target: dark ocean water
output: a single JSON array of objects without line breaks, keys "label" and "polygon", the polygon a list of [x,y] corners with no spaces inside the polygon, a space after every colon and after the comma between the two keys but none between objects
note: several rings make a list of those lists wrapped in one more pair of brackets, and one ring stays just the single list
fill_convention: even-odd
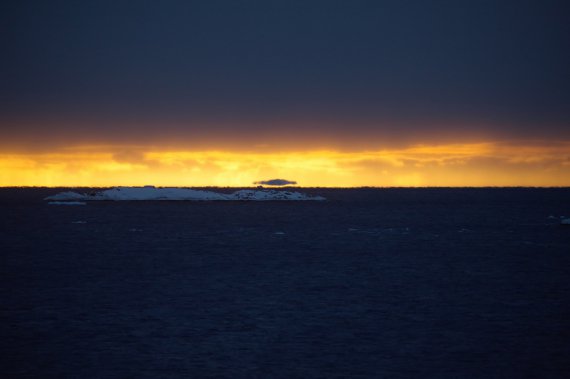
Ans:
[{"label": "dark ocean water", "polygon": [[41,199],[59,189],[0,189],[1,376],[7,378],[564,378],[570,377],[570,226],[560,226],[560,216],[570,217],[570,189],[317,189],[305,191],[330,198],[328,202],[93,202],[83,206],[51,206]]}]

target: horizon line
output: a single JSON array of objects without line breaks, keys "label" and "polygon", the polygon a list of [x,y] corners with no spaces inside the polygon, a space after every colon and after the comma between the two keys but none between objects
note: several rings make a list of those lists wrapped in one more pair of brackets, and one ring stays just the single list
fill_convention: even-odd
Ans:
[{"label": "horizon line", "polygon": [[518,186],[494,186],[490,185],[486,186],[349,186],[345,187],[339,186],[264,186],[260,185],[256,186],[156,186],[152,185],[142,186],[117,185],[105,186],[87,186],[83,185],[71,186],[67,185],[55,186],[0,186],[0,189],[40,189],[77,188],[89,188],[100,189],[121,187],[132,188],[142,188],[146,187],[163,188],[200,188],[241,189],[245,188],[252,189],[336,189],[507,189],[526,188],[530,189],[534,188],[539,189],[570,189],[570,185],[566,186],[526,186],[522,185]]}]

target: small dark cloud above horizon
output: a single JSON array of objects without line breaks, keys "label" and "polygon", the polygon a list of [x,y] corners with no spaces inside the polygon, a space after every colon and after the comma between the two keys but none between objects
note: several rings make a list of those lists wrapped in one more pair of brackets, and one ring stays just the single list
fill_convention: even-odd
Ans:
[{"label": "small dark cloud above horizon", "polygon": [[[389,138],[464,133],[532,138],[570,134],[570,48],[569,3],[560,0],[528,1],[380,1],[207,1],[65,1],[51,2],[26,0],[0,4],[2,60],[0,64],[0,124],[5,141],[12,135],[21,135],[21,139],[57,136],[113,142],[166,133],[174,139],[209,133],[223,139],[225,130],[269,135],[276,131],[315,131],[314,136],[327,135],[343,140],[347,135],[359,135],[363,140]],[[44,119],[80,119],[46,126]]]},{"label": "small dark cloud above horizon", "polygon": [[254,184],[261,185],[278,186],[295,185],[298,183],[295,181],[291,181],[283,179],[272,179],[270,180],[260,181],[254,182]]}]

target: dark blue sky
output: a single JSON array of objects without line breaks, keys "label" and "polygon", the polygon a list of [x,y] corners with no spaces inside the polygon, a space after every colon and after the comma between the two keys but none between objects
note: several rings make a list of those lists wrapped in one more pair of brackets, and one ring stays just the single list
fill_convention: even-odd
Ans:
[{"label": "dark blue sky", "polygon": [[[380,134],[441,133],[486,133],[524,138],[570,136],[570,7],[566,1],[405,1],[147,1],[16,1],[1,3],[1,36],[0,109],[5,135],[30,132],[17,121],[34,119],[34,131],[42,130],[44,120],[80,119],[108,137],[121,132],[115,127],[122,120],[147,124],[150,133],[170,122],[172,134],[188,135],[205,126],[239,130],[303,129],[309,124],[333,136],[351,132]],[[59,128],[82,128],[63,121]]]}]

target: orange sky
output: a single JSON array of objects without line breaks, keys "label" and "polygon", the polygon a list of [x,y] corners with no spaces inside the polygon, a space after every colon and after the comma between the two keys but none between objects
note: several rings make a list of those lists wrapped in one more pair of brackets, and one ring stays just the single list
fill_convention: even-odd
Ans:
[{"label": "orange sky", "polygon": [[81,145],[34,152],[0,151],[0,186],[104,186],[127,185],[188,186],[251,186],[255,181],[278,178],[297,181],[300,186],[346,187],[369,186],[570,186],[570,142],[519,141],[515,142],[472,141],[465,143],[427,144],[414,144],[390,148],[351,150],[315,148],[273,150],[261,145],[248,151],[229,149],[189,149],[118,145],[96,146]]},{"label": "orange sky", "polygon": [[278,178],[296,181],[302,186],[570,186],[570,97],[567,8],[561,3],[501,1],[442,5],[430,1],[356,2],[345,1],[261,2],[167,2],[139,0],[145,5],[76,1],[30,6],[27,2],[13,1],[1,13],[4,39],[0,81],[0,186],[102,186],[125,185],[198,186],[250,186],[257,181]]}]

